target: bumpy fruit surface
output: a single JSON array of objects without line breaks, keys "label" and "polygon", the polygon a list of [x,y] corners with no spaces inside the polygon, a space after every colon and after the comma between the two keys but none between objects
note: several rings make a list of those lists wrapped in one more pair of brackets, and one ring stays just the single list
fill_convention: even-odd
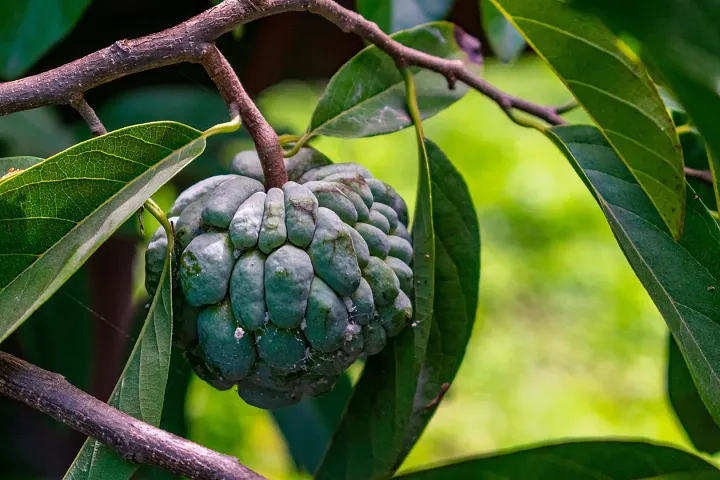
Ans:
[{"label": "bumpy fruit surface", "polygon": [[[303,149],[285,162],[290,181],[280,188],[266,189],[259,159],[254,151],[240,152],[232,162],[232,174],[210,177],[190,187],[179,196],[168,214],[175,227],[179,276],[174,297],[175,342],[182,347],[198,376],[217,388],[226,390],[237,384],[239,395],[249,404],[263,408],[279,408],[330,390],[340,374],[358,358],[379,353],[385,346],[388,338],[399,334],[412,320],[413,252],[407,228],[407,205],[392,187],[372,177],[369,171],[357,163],[333,164],[313,149]],[[155,232],[146,252],[146,288],[151,295],[156,291],[168,242],[162,227]]]}]

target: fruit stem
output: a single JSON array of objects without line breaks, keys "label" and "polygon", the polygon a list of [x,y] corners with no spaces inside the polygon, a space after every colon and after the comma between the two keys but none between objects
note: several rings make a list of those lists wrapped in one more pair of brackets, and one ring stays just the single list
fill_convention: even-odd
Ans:
[{"label": "fruit stem", "polygon": [[163,227],[166,233],[168,244],[167,251],[170,256],[174,248],[174,229],[166,216],[160,207],[150,198],[145,202],[144,206]]}]

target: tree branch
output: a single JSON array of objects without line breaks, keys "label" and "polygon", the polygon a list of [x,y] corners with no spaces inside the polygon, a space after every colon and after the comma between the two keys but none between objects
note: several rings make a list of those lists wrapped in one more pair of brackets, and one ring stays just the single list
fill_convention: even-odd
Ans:
[{"label": "tree branch", "polygon": [[[471,73],[461,61],[440,58],[405,46],[395,41],[372,22],[330,0],[227,0],[179,25],[163,31],[133,40],[121,40],[106,48],[70,63],[37,75],[0,84],[0,115],[55,104],[68,104],[79,95],[99,85],[127,75],[150,69],[182,62],[202,63],[217,38],[237,26],[264,17],[288,11],[308,11],[322,16],[345,31],[354,33],[374,44],[394,59],[400,65],[412,65],[438,72],[446,77],[450,86],[459,80],[495,101],[514,122],[513,110],[519,110],[541,119],[552,125],[565,124],[556,107],[538,105],[506,93]],[[459,44],[470,37],[458,28]]]},{"label": "tree branch", "polygon": [[264,478],[241,464],[235,458],[221,454],[142,422],[112,407],[76,388],[59,375],[46,371],[4,352],[0,352],[0,393],[21,402],[48,415],[82,433],[98,440],[114,449],[125,459],[129,461],[160,467],[180,476],[195,479],[223,479],[260,480]]},{"label": "tree branch", "polygon": [[247,94],[234,71],[226,59],[214,44],[206,52],[201,62],[208,74],[215,83],[229,108],[231,116],[239,115],[245,127],[253,139],[263,168],[265,181],[268,188],[275,187],[279,188],[288,181],[282,150],[277,134],[264,118],[255,104]]},{"label": "tree branch", "polygon": [[82,117],[87,124],[93,136],[101,136],[108,132],[93,109],[82,96],[79,96],[70,104]]},{"label": "tree branch", "polygon": [[709,170],[699,170],[687,167],[685,167],[685,175],[689,177],[693,177],[711,185],[713,185],[713,181],[712,174]]}]

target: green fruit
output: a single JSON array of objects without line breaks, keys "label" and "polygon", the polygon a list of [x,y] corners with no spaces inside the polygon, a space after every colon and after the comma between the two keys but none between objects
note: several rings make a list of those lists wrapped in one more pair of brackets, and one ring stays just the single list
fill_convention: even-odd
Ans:
[{"label": "green fruit", "polygon": [[[341,373],[359,358],[379,353],[386,346],[388,337],[397,335],[412,321],[413,253],[405,204],[393,188],[374,178],[368,170],[357,164],[331,164],[325,156],[311,148],[301,148],[297,155],[285,160],[289,181],[280,188],[266,190],[260,160],[255,152],[240,152],[232,162],[233,175],[221,175],[201,181],[181,194],[173,206],[179,281],[173,291],[175,344],[182,348],[197,375],[222,391],[237,385],[239,395],[249,404],[263,408],[280,408],[330,390]],[[164,231],[160,228],[151,239],[146,254],[146,288],[151,294],[157,287],[168,247]]]}]

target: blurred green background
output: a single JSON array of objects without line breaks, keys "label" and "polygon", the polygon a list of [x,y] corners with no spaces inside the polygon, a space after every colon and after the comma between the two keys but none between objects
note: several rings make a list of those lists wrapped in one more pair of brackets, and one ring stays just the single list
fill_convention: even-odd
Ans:
[{"label": "blurred green background", "polygon": [[[641,437],[688,446],[665,397],[666,328],[664,322],[619,249],[598,206],[562,155],[538,132],[516,126],[490,101],[473,91],[454,106],[426,122],[426,135],[439,144],[463,175],[470,188],[480,220],[482,236],[482,269],[478,318],[463,366],[426,432],[403,465],[403,469],[544,440],[572,437],[609,436]],[[217,392],[197,379],[192,379],[188,399],[189,438],[212,448],[238,457],[250,467],[271,478],[305,478],[295,472],[283,440],[269,413],[243,404],[233,392]],[[414,133],[408,130],[387,136],[356,140],[322,138],[313,144],[335,161],[363,163],[378,177],[394,185],[412,206],[417,172]],[[561,104],[569,99],[566,89],[537,58],[527,57],[513,65],[491,63],[485,67],[485,79],[507,91],[543,104]],[[262,93],[258,103],[272,123],[285,125],[296,134],[305,129],[322,84],[282,83]],[[245,140],[226,149],[225,162],[239,149],[250,146]],[[586,121],[582,113],[575,113],[573,121]]]}]

